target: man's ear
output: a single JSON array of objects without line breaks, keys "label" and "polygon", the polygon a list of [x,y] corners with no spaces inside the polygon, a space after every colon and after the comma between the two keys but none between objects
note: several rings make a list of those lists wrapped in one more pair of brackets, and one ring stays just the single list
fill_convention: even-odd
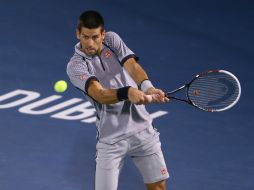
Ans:
[{"label": "man's ear", "polygon": [[102,38],[104,41],[106,31],[104,29],[102,32]]},{"label": "man's ear", "polygon": [[77,39],[80,39],[80,33],[78,29],[76,29],[76,35]]}]

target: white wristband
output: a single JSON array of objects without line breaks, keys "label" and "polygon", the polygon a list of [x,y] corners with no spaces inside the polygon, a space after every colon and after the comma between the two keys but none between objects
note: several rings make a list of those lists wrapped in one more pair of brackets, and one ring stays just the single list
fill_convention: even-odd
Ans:
[{"label": "white wristband", "polygon": [[141,83],[140,88],[143,92],[148,92],[146,91],[150,88],[154,88],[154,87],[151,82],[150,80],[145,80]]}]

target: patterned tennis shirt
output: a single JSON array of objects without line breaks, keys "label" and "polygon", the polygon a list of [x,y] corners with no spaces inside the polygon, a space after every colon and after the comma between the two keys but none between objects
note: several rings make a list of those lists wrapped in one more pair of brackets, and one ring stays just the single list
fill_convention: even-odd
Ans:
[{"label": "patterned tennis shirt", "polygon": [[75,48],[75,52],[73,56],[70,60],[67,66],[67,73],[73,85],[82,91],[86,97],[96,109],[97,117],[96,125],[97,127],[97,139],[101,142],[109,144],[113,144],[118,141],[128,137],[152,125],[152,119],[146,110],[144,105],[137,105],[133,104],[129,101],[123,101],[113,104],[101,104],[88,95],[87,91],[90,80],[98,80],[104,88],[111,89],[116,89],[127,86],[131,86],[137,89],[137,85],[124,68],[123,66],[124,62],[130,58],[135,58],[137,61],[137,56],[128,48],[119,36],[119,35],[113,32],[106,32],[101,55],[89,56],[80,50],[80,43],[76,44]]}]

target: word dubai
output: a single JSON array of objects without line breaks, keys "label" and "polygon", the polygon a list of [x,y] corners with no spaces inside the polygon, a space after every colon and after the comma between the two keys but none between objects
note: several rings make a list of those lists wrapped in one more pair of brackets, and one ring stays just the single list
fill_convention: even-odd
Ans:
[{"label": "word dubai", "polygon": [[[51,104],[55,101],[64,98],[59,95],[52,95],[45,98],[39,99],[41,95],[37,92],[33,91],[17,89],[17,90],[12,91],[2,95],[0,95],[0,109],[5,109],[12,108],[20,106],[18,110],[20,113],[32,115],[40,115],[51,114],[50,117],[53,118],[65,120],[78,120],[84,123],[92,123],[96,121],[95,109],[92,106],[90,102],[86,101],[85,103],[83,99],[73,98],[54,105],[50,105],[49,107],[45,108],[46,105]],[[150,114],[153,119],[160,117],[168,113],[169,112],[163,111],[157,111]],[[41,110],[40,107],[44,107]]]}]

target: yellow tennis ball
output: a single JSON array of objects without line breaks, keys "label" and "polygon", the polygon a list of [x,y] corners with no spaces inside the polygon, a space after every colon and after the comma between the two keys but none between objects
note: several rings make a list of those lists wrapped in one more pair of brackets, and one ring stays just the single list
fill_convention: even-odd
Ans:
[{"label": "yellow tennis ball", "polygon": [[67,85],[66,81],[62,80],[58,81],[57,81],[54,86],[55,91],[59,93],[62,92],[64,92],[67,88],[68,85]]}]

